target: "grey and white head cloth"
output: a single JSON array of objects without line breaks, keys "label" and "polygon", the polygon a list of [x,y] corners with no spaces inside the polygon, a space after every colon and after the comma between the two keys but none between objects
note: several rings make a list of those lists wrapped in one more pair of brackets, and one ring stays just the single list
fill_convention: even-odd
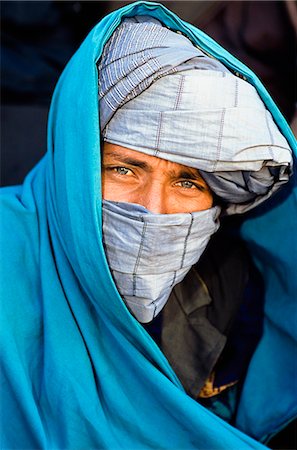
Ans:
[{"label": "grey and white head cloth", "polygon": [[[232,75],[221,63],[208,57],[186,38],[165,28],[155,19],[140,17],[125,20],[118,28],[105,47],[99,66],[100,123],[103,138],[109,142],[198,169],[213,191],[225,200],[227,213],[243,212],[269,196],[282,182],[287,181],[291,160],[291,154],[287,143],[280,133],[253,87]],[[175,284],[182,280],[193,264],[197,262],[212,235],[218,228],[219,206],[190,214],[152,214],[140,205],[103,201],[103,236],[108,262],[119,291],[131,311],[140,322],[149,322],[162,310]],[[162,246],[158,245],[162,234]]]},{"label": "grey and white head cloth", "polygon": [[100,123],[103,138],[110,142],[151,155],[199,169],[208,186],[226,203],[225,213],[230,214],[245,212],[265,200],[283,184],[288,181],[292,164],[291,150],[286,140],[280,132],[254,87],[231,73],[218,61],[207,56],[185,37],[167,29],[158,20],[147,17],[137,17],[125,20],[118,28],[105,47],[99,66]]},{"label": "grey and white head cloth", "polygon": [[131,203],[115,202],[103,200],[103,234],[108,263],[119,291],[130,310],[139,321],[143,323],[151,322],[165,305],[174,286],[182,280],[194,264],[198,261],[206,246],[211,236],[218,229],[220,209],[218,206],[199,212],[175,214],[152,214],[143,206]]}]

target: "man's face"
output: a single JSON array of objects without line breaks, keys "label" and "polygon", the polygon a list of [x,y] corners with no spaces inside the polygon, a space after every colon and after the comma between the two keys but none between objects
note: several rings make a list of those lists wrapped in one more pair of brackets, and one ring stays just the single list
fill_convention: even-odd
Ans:
[{"label": "man's face", "polygon": [[196,169],[149,155],[120,146],[104,142],[102,169],[102,181],[103,199],[107,200],[140,204],[153,213],[166,214],[195,212],[209,209],[213,203],[213,197],[209,188]]}]

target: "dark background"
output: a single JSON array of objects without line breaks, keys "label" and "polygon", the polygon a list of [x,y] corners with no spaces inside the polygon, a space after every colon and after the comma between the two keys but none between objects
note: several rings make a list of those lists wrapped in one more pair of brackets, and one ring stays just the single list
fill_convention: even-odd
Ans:
[{"label": "dark background", "polygon": [[[1,1],[1,185],[20,184],[27,173],[46,152],[46,126],[48,109],[55,84],[63,68],[91,28],[105,15],[115,9],[131,2],[116,1]],[[258,74],[268,89],[289,122],[293,120],[295,108],[296,42],[294,27],[297,21],[297,8],[294,1],[212,1],[163,1],[162,3],[185,20],[195,24],[213,37]]]}]

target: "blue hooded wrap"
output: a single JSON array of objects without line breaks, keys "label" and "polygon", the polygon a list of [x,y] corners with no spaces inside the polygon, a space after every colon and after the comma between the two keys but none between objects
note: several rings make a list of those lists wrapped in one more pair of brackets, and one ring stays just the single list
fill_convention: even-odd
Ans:
[{"label": "blue hooded wrap", "polygon": [[162,352],[143,328],[129,313],[119,295],[111,277],[102,245],[101,210],[100,149],[98,119],[98,76],[96,64],[107,41],[124,16],[151,15],[173,30],[179,30],[205,51],[221,61],[231,70],[247,78],[257,89],[292,148],[296,151],[295,140],[287,124],[261,83],[252,72],[202,32],[184,22],[164,7],[150,2],[137,2],[106,16],[91,32],[66,67],[55,90],[49,117],[47,154],[27,177],[23,186],[2,189],[1,271],[2,399],[2,448],[139,449],[143,448],[196,449],[260,449],[267,438],[279,430],[296,415],[296,295],[297,289],[296,264],[297,246],[296,223],[296,178],[292,178],[289,184],[277,195],[248,215],[240,230],[265,281],[265,316],[264,333],[250,364],[240,401],[235,428],[218,418],[187,395]]}]

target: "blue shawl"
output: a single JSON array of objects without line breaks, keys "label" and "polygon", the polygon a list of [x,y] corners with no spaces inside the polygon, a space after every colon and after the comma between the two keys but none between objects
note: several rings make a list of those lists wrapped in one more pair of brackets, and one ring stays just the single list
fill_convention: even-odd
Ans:
[{"label": "blue shawl", "polygon": [[295,303],[297,288],[296,265],[297,246],[296,225],[296,178],[282,191],[246,218],[241,231],[265,280],[266,297],[264,334],[250,364],[238,410],[236,428],[229,425],[205,409],[187,395],[165,357],[149,335],[127,310],[116,289],[109,271],[102,244],[101,210],[100,147],[98,119],[98,77],[96,64],[105,44],[123,17],[148,14],[158,19],[173,30],[180,30],[207,52],[220,60],[231,70],[239,72],[254,84],[291,146],[296,152],[296,143],[287,124],[265,89],[252,72],[202,32],[184,22],[164,7],[150,2],[136,2],[107,16],[93,29],[66,67],[55,90],[49,116],[47,154],[27,177],[23,185],[2,190],[1,247],[1,287],[2,417],[1,428],[2,448],[87,449],[131,449],[154,448],[183,449],[259,449],[263,446],[252,437],[263,442],[296,415],[296,308]]}]

